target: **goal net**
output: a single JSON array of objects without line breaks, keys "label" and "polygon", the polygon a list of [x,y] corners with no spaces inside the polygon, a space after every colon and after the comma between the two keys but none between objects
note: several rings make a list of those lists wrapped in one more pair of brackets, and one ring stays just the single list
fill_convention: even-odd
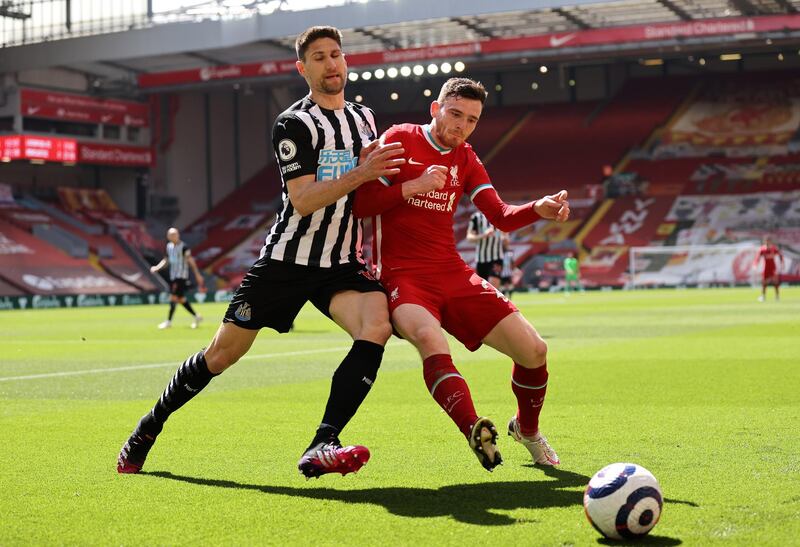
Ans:
[{"label": "goal net", "polygon": [[734,244],[630,247],[629,252],[630,287],[679,286],[702,286],[752,284],[756,279],[756,272],[752,266],[760,245],[754,241]]}]

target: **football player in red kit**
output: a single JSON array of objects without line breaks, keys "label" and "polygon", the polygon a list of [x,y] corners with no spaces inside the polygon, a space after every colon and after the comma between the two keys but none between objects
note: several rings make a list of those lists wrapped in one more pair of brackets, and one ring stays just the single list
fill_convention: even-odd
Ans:
[{"label": "football player in red kit", "polygon": [[[764,264],[762,274],[762,293],[758,300],[762,302],[765,300],[767,287],[770,284],[774,286],[776,300],[779,300],[780,271],[783,267],[783,256],[778,247],[774,244],[769,236],[765,236],[763,245],[760,248],[753,265],[757,269],[759,262],[763,259]],[[780,269],[776,267],[776,260],[780,258]]]},{"label": "football player in red kit", "polygon": [[508,434],[527,448],[537,464],[559,465],[559,457],[539,430],[539,419],[547,384],[547,344],[508,299],[466,265],[456,250],[452,219],[460,199],[465,193],[499,231],[513,231],[542,218],[564,221],[569,217],[569,207],[566,190],[520,206],[507,205],[498,196],[482,163],[466,141],[475,128],[487,93],[480,83],[464,78],[448,79],[431,107],[432,120],[429,125],[402,124],[391,127],[381,138],[382,143],[402,143],[406,161],[397,174],[364,184],[357,191],[353,214],[359,217],[373,217],[375,270],[389,297],[389,308],[395,329],[418,349],[423,361],[424,380],[432,396],[456,424],[483,466],[490,471],[503,461],[496,447],[497,430],[490,420],[477,414],[467,384],[453,363],[443,328],[473,352],[484,343],[514,359],[511,386],[519,405],[508,425]]}]

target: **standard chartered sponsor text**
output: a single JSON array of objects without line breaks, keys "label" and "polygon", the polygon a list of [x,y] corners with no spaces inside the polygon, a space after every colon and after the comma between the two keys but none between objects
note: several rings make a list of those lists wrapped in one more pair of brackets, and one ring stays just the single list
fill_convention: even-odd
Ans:
[{"label": "standard chartered sponsor text", "polygon": [[730,22],[698,22],[687,24],[663,26],[646,26],[644,30],[646,39],[671,38],[678,36],[690,36],[729,33],[752,32],[755,30],[755,23],[750,19]]},{"label": "standard chartered sponsor text", "polygon": [[91,148],[84,145],[81,149],[81,155],[84,160],[106,161],[129,162],[151,162],[151,154],[149,150],[137,151],[128,151],[120,149],[111,149],[107,150]]}]

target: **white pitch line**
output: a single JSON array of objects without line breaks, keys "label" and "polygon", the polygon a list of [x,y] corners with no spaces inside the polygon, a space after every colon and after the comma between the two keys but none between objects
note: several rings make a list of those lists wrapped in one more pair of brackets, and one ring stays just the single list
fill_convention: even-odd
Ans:
[{"label": "white pitch line", "polygon": [[[0,382],[51,378],[58,377],[73,376],[111,372],[138,370],[171,366],[176,367],[180,364],[176,361],[171,362],[139,365],[120,367],[91,369],[37,374],[20,376],[4,377],[0,377]],[[344,347],[296,351],[276,353],[249,355],[244,356],[239,360],[305,355],[320,353],[336,352],[350,349],[350,346]]]}]

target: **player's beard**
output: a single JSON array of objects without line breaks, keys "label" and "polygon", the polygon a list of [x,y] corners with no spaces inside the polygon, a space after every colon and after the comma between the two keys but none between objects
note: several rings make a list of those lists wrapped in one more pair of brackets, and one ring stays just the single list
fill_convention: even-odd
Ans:
[{"label": "player's beard", "polygon": [[334,80],[329,81],[326,77],[322,77],[319,83],[318,90],[323,93],[329,95],[337,95],[342,92],[345,86],[346,77],[342,74],[338,73],[339,78]]},{"label": "player's beard", "polygon": [[437,129],[436,135],[438,139],[441,144],[448,148],[455,148],[463,143],[464,139],[450,132],[450,130],[446,128],[439,126]]}]

